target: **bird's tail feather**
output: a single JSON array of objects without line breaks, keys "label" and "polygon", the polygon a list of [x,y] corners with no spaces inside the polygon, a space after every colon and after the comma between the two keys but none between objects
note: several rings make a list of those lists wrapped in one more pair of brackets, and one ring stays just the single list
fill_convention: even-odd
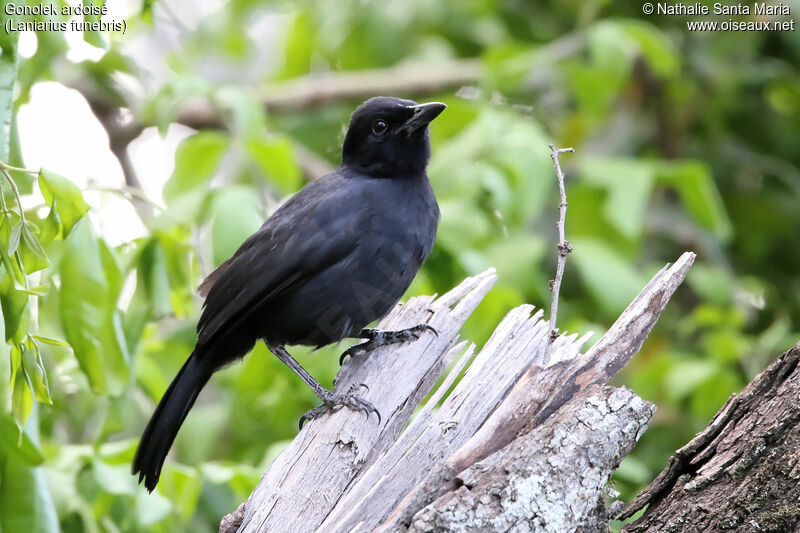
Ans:
[{"label": "bird's tail feather", "polygon": [[185,418],[200,392],[214,372],[193,352],[172,382],[163,396],[146,427],[141,438],[133,463],[132,473],[139,476],[139,483],[143,481],[148,491],[152,492],[158,481],[165,458]]}]

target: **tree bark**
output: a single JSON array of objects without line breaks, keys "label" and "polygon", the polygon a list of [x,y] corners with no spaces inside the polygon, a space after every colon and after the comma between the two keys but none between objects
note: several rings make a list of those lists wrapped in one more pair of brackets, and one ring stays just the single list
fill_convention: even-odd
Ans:
[{"label": "tree bark", "polygon": [[[443,495],[417,513],[406,530],[410,533],[513,531],[517,532],[550,531],[591,531],[604,530],[609,521],[605,505],[605,488],[611,474],[638,440],[655,411],[654,405],[641,399],[628,389],[593,386],[539,426],[488,458],[471,466],[458,476],[460,487]],[[404,531],[403,527],[393,527],[397,531]]]},{"label": "tree bark", "polygon": [[[629,391],[604,386],[637,351],[694,260],[694,254],[686,253],[672,266],[659,272],[601,339],[584,355],[579,350],[588,337],[558,336],[546,358],[549,326],[530,305],[519,306],[507,315],[477,355],[473,346],[457,340],[458,329],[496,279],[492,271],[470,279],[439,299],[416,298],[393,312],[379,327],[393,329],[428,320],[440,333],[412,343],[382,349],[345,364],[337,379],[337,390],[345,390],[350,383],[367,382],[371,387],[368,395],[385,417],[381,424],[345,410],[312,421],[270,466],[249,499],[221,523],[221,533],[279,531],[340,533],[368,531],[601,531],[607,529],[608,517],[603,504],[607,479],[644,430],[655,408]],[[456,362],[412,420],[411,416],[418,403],[430,393],[452,356]]]},{"label": "tree bark", "polygon": [[732,396],[706,429],[673,455],[664,471],[618,516],[623,520],[648,505],[644,515],[623,530],[630,533],[723,531],[730,532],[790,532],[800,530],[800,358],[800,343],[783,355],[749,384],[741,394]]}]

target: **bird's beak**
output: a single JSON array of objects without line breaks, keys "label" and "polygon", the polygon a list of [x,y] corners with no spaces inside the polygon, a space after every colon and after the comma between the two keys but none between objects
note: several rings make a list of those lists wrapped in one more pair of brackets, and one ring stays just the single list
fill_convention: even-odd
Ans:
[{"label": "bird's beak", "polygon": [[413,115],[397,130],[405,133],[409,136],[415,132],[425,127],[443,111],[447,107],[444,103],[438,102],[431,102],[408,107],[413,110]]}]

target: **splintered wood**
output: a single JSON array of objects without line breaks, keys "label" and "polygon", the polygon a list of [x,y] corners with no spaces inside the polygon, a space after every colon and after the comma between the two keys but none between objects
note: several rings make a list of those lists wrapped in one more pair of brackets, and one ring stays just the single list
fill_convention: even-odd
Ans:
[{"label": "splintered wood", "polygon": [[343,393],[354,383],[367,383],[370,389],[364,396],[379,408],[384,422],[344,409],[311,421],[269,467],[248,500],[221,523],[220,532],[262,533],[276,531],[341,533],[379,531],[574,531],[577,525],[609,520],[601,511],[605,484],[623,456],[633,447],[652,416],[654,407],[629,391],[603,386],[637,351],[695,258],[687,252],[674,265],[659,272],[600,340],[584,355],[580,351],[589,336],[563,335],[555,340],[546,361],[549,325],[530,304],[510,310],[481,350],[459,339],[458,331],[497,279],[493,270],[468,279],[441,298],[418,297],[397,308],[379,324],[379,329],[402,329],[425,321],[435,327],[440,335],[426,334],[416,342],[384,347],[346,362],[337,378],[335,390]]}]

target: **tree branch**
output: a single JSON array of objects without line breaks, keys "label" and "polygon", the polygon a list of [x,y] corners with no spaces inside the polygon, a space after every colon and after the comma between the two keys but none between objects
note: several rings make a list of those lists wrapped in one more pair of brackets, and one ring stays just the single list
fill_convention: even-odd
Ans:
[{"label": "tree branch", "polygon": [[[437,93],[477,82],[482,74],[480,59],[461,59],[439,64],[405,64],[391,67],[357,71],[348,71],[311,75],[290,80],[268,83],[259,91],[261,104],[270,112],[284,112],[310,109],[330,103],[363,99],[382,94],[396,94],[408,97]],[[120,163],[128,186],[140,188],[140,183],[127,155],[127,145],[140,134],[145,126],[135,120],[124,123],[119,120],[119,108],[123,106],[133,109],[137,107],[134,103],[123,103],[120,98],[107,95],[85,78],[72,83],[73,88],[81,92],[109,136],[111,149]],[[174,121],[195,129],[221,129],[226,127],[220,108],[213,100],[203,98],[185,102]],[[304,146],[296,143],[294,148],[298,163],[305,175],[312,180],[331,171],[331,165]]]},{"label": "tree branch", "polygon": [[93,113],[105,130],[109,138],[109,145],[110,149],[120,164],[127,189],[141,192],[131,195],[132,203],[142,221],[150,220],[154,215],[152,202],[144,197],[140,181],[136,173],[127,151],[129,144],[141,134],[144,127],[133,120],[123,121],[120,112],[120,108],[113,106],[98,98],[91,98],[83,93]]},{"label": "tree branch", "polygon": [[[398,95],[411,96],[433,94],[465,85],[477,83],[482,73],[480,59],[461,59],[439,64],[433,63],[403,64],[391,67],[310,75],[289,80],[268,83],[258,93],[261,102],[269,112],[306,110],[330,103],[355,100],[359,101],[378,95]],[[218,128],[222,126],[217,107],[210,100],[198,99],[186,105],[177,115],[177,122],[197,129]]]}]

